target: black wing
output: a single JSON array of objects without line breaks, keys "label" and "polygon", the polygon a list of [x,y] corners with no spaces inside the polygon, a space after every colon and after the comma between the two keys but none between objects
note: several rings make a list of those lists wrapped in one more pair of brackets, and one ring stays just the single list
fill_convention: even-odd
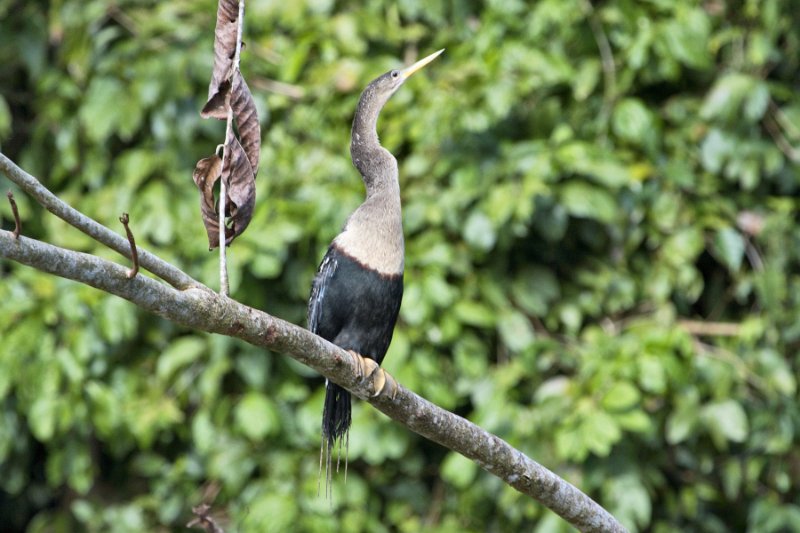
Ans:
[{"label": "black wing", "polygon": [[312,288],[308,306],[308,326],[310,330],[315,333],[320,334],[320,329],[323,306],[326,290],[329,286],[332,278],[336,271],[338,263],[330,247],[321,263],[312,285]]}]

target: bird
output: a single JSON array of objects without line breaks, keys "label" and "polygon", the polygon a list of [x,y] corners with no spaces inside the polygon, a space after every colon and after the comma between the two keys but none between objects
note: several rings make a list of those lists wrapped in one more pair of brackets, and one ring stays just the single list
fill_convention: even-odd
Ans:
[{"label": "bird", "polygon": [[[407,79],[442,54],[442,49],[402,69],[393,69],[370,82],[360,96],[352,124],[350,147],[351,159],[362,178],[366,192],[365,200],[347,219],[342,230],[330,244],[321,262],[313,282],[308,307],[308,324],[311,331],[353,354],[374,360],[377,365],[381,364],[391,342],[403,295],[404,247],[398,165],[394,156],[380,144],[377,132],[377,121],[382,108]],[[322,448],[320,452],[320,480],[322,475],[323,449],[326,460],[326,496],[331,482],[331,452],[338,447],[340,458],[343,443],[345,448],[345,480],[351,420],[351,396],[346,389],[327,379],[322,421]]]}]

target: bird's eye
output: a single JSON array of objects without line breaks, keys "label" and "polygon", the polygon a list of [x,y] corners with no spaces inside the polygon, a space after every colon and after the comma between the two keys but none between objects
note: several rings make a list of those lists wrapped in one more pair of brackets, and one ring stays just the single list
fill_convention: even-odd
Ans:
[{"label": "bird's eye", "polygon": [[390,72],[392,73],[391,74],[392,78],[398,78],[399,76],[399,72],[398,70],[394,70]]}]

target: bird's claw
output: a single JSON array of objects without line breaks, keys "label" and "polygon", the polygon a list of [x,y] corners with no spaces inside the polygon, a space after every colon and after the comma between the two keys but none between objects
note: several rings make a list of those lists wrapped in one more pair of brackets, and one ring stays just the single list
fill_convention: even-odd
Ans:
[{"label": "bird's claw", "polygon": [[362,382],[365,379],[369,379],[373,378],[373,376],[380,368],[376,361],[370,358],[362,357],[360,360],[360,366]]},{"label": "bird's claw", "polygon": [[373,388],[374,392],[371,397],[377,397],[383,395],[388,395],[391,400],[395,400],[398,392],[398,385],[395,379],[387,372],[381,368],[377,368],[374,373],[373,382]]},{"label": "bird's claw", "polygon": [[346,350],[353,360],[356,370],[356,375],[359,381],[362,382],[367,374],[367,365],[366,363],[367,359],[361,356],[353,350]]},{"label": "bird's claw", "polygon": [[396,398],[398,390],[398,385],[396,381],[392,376],[379,366],[377,362],[370,358],[361,356],[352,350],[348,350],[348,352],[354,360],[358,380],[363,383],[367,379],[373,380],[373,392],[372,397],[377,397],[386,393],[392,401]]}]

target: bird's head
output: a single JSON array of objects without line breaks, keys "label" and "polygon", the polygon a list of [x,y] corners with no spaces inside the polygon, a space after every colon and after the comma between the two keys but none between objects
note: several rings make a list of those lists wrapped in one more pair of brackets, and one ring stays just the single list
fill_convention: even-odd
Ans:
[{"label": "bird's head", "polygon": [[374,80],[369,84],[367,92],[372,94],[381,107],[408,78],[438,57],[445,50],[442,49],[426,57],[403,69],[394,69],[382,75]]},{"label": "bird's head", "polygon": [[[442,49],[426,57],[403,69],[391,70],[372,81],[362,93],[355,113],[351,137],[351,154],[354,164],[364,179],[369,195],[375,188],[376,178],[397,177],[397,163],[393,156],[380,145],[376,129],[378,117],[382,108],[398,88],[411,76],[439,56],[444,50]],[[390,179],[381,179],[379,183],[390,183]]]}]

